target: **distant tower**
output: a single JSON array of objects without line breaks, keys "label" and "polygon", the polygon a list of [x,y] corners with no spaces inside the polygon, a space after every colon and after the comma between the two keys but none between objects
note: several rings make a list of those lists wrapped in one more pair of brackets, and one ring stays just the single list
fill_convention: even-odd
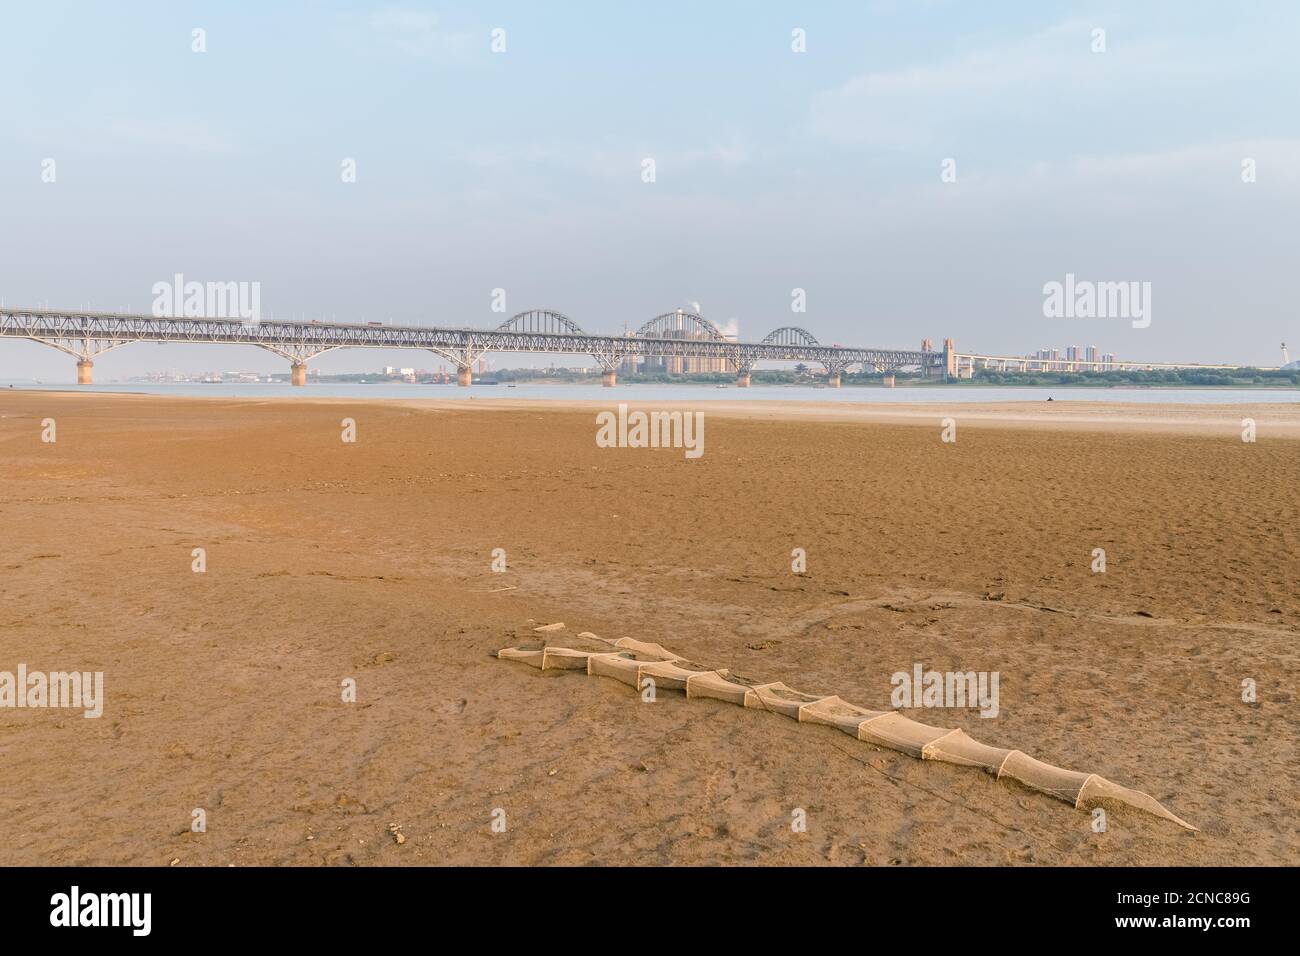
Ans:
[{"label": "distant tower", "polygon": [[951,336],[944,339],[944,372],[945,378],[955,378],[959,377],[959,359],[955,349],[955,341]]},{"label": "distant tower", "polygon": [[1285,341],[1281,343],[1282,357],[1282,365],[1285,366],[1290,363],[1288,351]]}]

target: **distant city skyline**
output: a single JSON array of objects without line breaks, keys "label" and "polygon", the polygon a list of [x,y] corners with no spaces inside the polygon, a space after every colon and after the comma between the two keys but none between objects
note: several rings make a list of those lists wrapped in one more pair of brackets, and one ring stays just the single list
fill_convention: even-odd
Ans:
[{"label": "distant city skyline", "polygon": [[[961,350],[1024,356],[1050,342],[1094,344],[1125,359],[1279,365],[1281,341],[1300,341],[1291,283],[1300,210],[1300,67],[1292,49],[1300,8],[1276,1],[1226,11],[1210,3],[1062,3],[987,8],[958,2],[732,6],[666,2],[647,7],[312,2],[264,6],[243,2],[213,8],[143,1],[125,10],[53,1],[9,10],[0,43],[0,77],[8,120],[0,135],[0,201],[6,211],[0,292],[7,306],[150,310],[153,286],[179,272],[204,282],[259,282],[264,316],[490,327],[527,308],[555,308],[591,332],[614,333],[674,308],[693,308],[745,341],[781,325],[804,325],[823,341],[906,348],[952,336]],[[1045,318],[1044,286],[1070,276],[1097,283],[1150,283],[1148,328],[1117,318]],[[283,359],[250,347],[168,345],[166,367],[195,372],[221,367],[283,373]],[[69,357],[36,343],[0,341],[0,379],[73,380]],[[338,350],[312,361],[324,374],[418,364],[409,353]],[[131,344],[96,363],[103,382],[158,370],[158,347]]]}]

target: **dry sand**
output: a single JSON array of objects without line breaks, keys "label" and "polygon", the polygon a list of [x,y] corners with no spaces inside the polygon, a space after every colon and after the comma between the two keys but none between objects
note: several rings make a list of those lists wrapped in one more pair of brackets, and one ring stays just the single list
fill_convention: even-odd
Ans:
[{"label": "dry sand", "polygon": [[[596,448],[593,409],[484,401],[446,403],[201,399],[9,391],[0,395],[0,670],[103,670],[107,702],[97,721],[66,710],[0,710],[0,864],[665,864],[1247,864],[1300,862],[1296,688],[1300,606],[1300,407],[1169,407],[1090,404],[842,407],[707,403],[706,452]],[[877,749],[831,729],[665,692],[651,705],[617,682],[495,661],[495,649],[533,639],[532,625],[560,621],[577,630],[657,641],[694,660],[872,707],[888,707],[892,672],[926,668],[1001,672],[999,717],[946,709],[915,716],[1150,792],[1202,833],[1117,808],[1099,835],[1085,812],[977,772]],[[958,418],[957,444],[939,442],[939,417]],[[809,573],[791,573],[791,549],[807,549]],[[1255,416],[1260,440],[1242,443],[1239,422]],[[1107,549],[1108,573],[1090,573],[1094,547]],[[356,419],[357,443],[341,442],[340,418]],[[807,810],[808,833],[791,833],[793,808]],[[45,417],[57,420],[57,444],[39,441]],[[506,549],[509,571],[491,573],[492,549]],[[358,703],[339,700],[344,678],[357,680]],[[189,832],[194,808],[207,811],[207,833]],[[208,572],[191,572],[193,548],[206,548]],[[1258,703],[1241,702],[1244,678],[1258,682]],[[490,832],[494,808],[506,811],[507,832]]]}]

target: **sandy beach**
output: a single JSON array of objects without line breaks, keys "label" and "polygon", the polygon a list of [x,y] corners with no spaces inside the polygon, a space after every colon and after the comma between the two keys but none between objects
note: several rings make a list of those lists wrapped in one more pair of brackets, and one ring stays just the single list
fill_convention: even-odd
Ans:
[{"label": "sandy beach", "polygon": [[[0,708],[0,864],[291,865],[571,864],[1106,865],[1300,864],[1300,762],[1295,695],[1300,665],[1300,405],[1172,406],[1091,403],[850,406],[707,402],[705,451],[597,447],[594,413],[617,404],[617,392],[585,404],[195,398],[0,391],[0,669],[103,671],[104,712]],[[532,628],[557,621],[578,632],[659,642],[695,661],[887,709],[891,674],[914,667],[1001,673],[998,717],[951,709],[913,715],[1150,793],[1200,832],[1117,807],[1097,834],[1087,812],[975,770],[911,758],[823,728],[664,691],[652,705],[614,681],[495,660],[497,649],[538,639]],[[942,418],[956,419],[956,442],[941,441]],[[806,550],[807,572],[791,571],[792,550]],[[807,832],[791,832],[793,809],[806,811]],[[1242,441],[1244,417],[1255,419],[1257,441]],[[1095,548],[1106,550],[1106,573],[1091,570]],[[355,422],[356,441],[341,441],[343,418]],[[492,571],[494,549],[504,549],[507,571]],[[207,832],[191,831],[194,810],[204,811]]]}]

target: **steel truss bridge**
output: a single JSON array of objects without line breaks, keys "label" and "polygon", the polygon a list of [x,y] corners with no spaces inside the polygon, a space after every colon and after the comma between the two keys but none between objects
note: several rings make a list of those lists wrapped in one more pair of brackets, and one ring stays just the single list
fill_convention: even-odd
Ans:
[{"label": "steel truss bridge", "polygon": [[590,335],[564,314],[548,310],[534,310],[517,314],[494,329],[397,326],[379,323],[349,324],[168,317],[145,315],[0,308],[0,338],[29,339],[60,350],[76,358],[79,384],[92,383],[94,359],[108,351],[135,342],[170,343],[247,344],[268,350],[290,361],[292,384],[305,385],[308,360],[338,348],[418,349],[434,353],[458,367],[458,384],[471,385],[473,363],[485,353],[575,354],[594,357],[602,369],[604,385],[616,385],[617,371],[629,360],[704,359],[735,374],[737,386],[749,386],[751,369],[760,361],[794,361],[816,363],[824,368],[829,386],[839,387],[841,374],[853,365],[885,373],[891,385],[893,372],[912,368],[925,375],[944,374],[949,343],[941,353],[931,350],[928,339],[918,351],[824,345],[805,329],[792,326],[779,327],[759,342],[734,342],[704,317],[680,310],[659,315],[626,335]]}]

